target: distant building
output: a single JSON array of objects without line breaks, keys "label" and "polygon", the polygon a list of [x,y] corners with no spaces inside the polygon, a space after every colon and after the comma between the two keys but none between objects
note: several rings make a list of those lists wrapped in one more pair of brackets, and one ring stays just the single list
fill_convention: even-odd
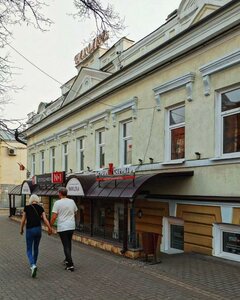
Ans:
[{"label": "distant building", "polygon": [[62,96],[54,102],[40,104],[36,114],[29,114],[29,126],[25,133],[28,139],[28,169],[36,176],[38,187],[35,191],[41,198],[49,210],[57,197],[55,188],[51,183],[50,174],[56,171],[65,172],[67,176],[65,184],[78,206],[77,226],[79,231],[89,235],[123,243],[123,254],[131,248],[144,247],[144,233],[157,233],[161,251],[168,253],[192,251],[240,261],[240,62],[240,1],[208,0],[182,0],[178,9],[168,16],[166,23],[137,43],[123,37],[108,50],[94,42],[77,54],[75,61],[78,74],[62,86]]},{"label": "distant building", "polygon": [[[8,207],[9,202],[8,201],[8,193],[16,186],[22,184],[23,179],[26,179],[26,174],[27,170],[25,169],[27,165],[27,147],[24,145],[17,142],[12,134],[1,128],[0,129],[0,207]],[[20,196],[16,200],[16,204],[20,205],[21,201]]]}]

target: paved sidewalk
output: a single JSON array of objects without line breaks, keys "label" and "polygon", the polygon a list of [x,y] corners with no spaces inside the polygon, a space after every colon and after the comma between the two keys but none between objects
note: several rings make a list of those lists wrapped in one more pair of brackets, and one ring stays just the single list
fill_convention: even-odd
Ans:
[{"label": "paved sidewalk", "polygon": [[56,299],[107,300],[144,299],[148,300],[161,299],[187,300],[230,299],[240,299],[240,264],[195,254],[162,255],[162,264],[150,265],[140,261],[134,261],[77,243],[73,241],[73,256],[76,268],[75,272],[65,271],[62,264],[63,254],[61,243],[57,236],[49,236],[44,232],[40,246],[40,254],[38,264],[39,269],[36,279],[31,278],[25,251],[25,238],[19,234],[19,223],[12,221],[6,216],[0,216],[0,300],[19,299],[23,300],[45,299],[52,300]]}]

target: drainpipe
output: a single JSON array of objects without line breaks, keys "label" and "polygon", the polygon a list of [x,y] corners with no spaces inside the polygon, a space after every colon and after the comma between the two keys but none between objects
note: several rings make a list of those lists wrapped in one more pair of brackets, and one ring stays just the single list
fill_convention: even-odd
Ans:
[{"label": "drainpipe", "polygon": [[90,199],[90,235],[93,236],[93,229],[94,215],[94,214],[93,199]]}]

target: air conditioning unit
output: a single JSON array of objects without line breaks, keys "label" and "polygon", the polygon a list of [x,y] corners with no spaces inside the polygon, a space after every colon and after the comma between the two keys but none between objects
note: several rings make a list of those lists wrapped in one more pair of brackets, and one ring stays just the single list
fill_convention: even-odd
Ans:
[{"label": "air conditioning unit", "polygon": [[8,148],[8,155],[11,156],[16,156],[16,149],[10,148]]}]

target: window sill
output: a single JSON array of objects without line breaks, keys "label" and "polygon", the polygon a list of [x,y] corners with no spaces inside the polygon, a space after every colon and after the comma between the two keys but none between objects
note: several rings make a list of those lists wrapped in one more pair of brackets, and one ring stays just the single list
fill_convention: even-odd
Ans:
[{"label": "window sill", "polygon": [[183,164],[185,161],[185,159],[178,159],[180,160],[167,161],[162,163],[162,165],[172,165]]},{"label": "window sill", "polygon": [[225,156],[211,158],[210,161],[216,161],[227,160],[236,159],[240,159],[240,154],[237,155]]}]

